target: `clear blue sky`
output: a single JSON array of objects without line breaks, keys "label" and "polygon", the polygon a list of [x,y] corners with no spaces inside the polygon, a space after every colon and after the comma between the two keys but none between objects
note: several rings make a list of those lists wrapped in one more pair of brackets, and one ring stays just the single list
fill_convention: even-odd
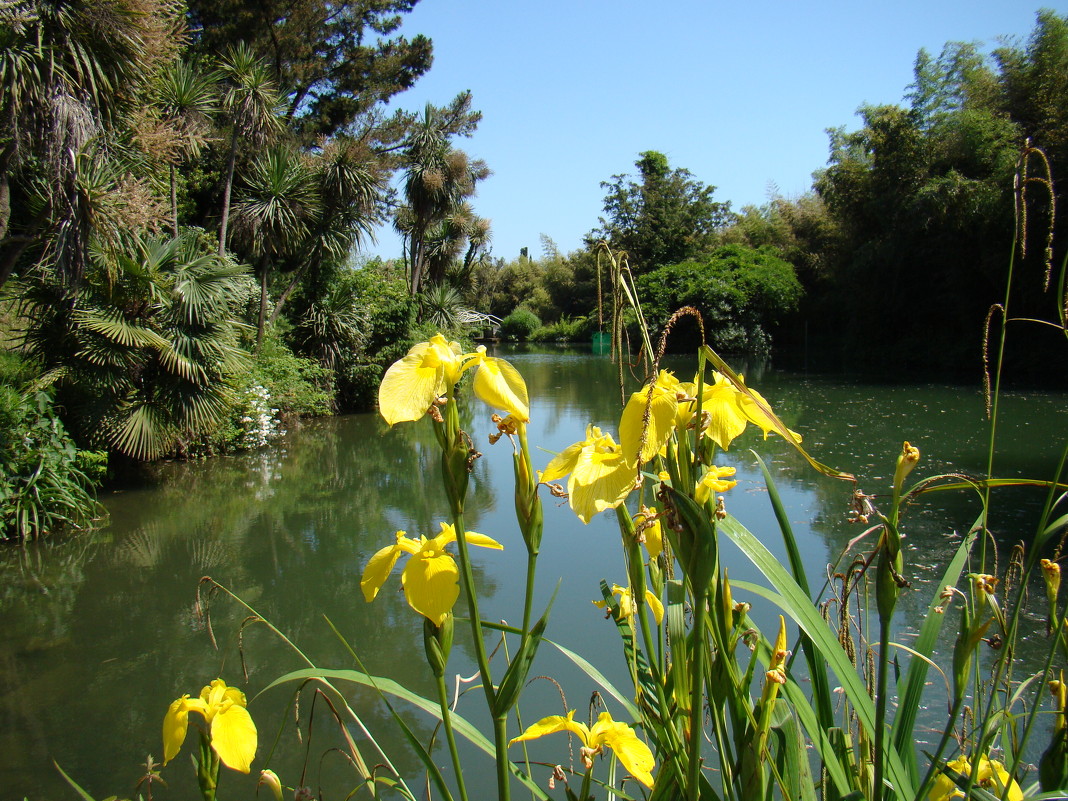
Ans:
[{"label": "clear blue sky", "polygon": [[[580,248],[583,235],[598,224],[604,192],[599,183],[618,173],[633,173],[639,151],[656,150],[666,153],[673,167],[685,167],[736,209],[765,202],[771,191],[794,197],[810,188],[812,173],[827,164],[829,127],[858,128],[857,108],[863,104],[900,103],[910,82],[916,53],[923,46],[936,56],[947,41],[975,41],[989,51],[1003,35],[1026,42],[1040,7],[1066,12],[1063,2],[1029,5],[1027,0],[811,0],[684,0],[636,3],[625,0],[422,0],[405,19],[403,34],[424,33],[434,41],[434,65],[415,87],[394,100],[393,105],[420,111],[427,101],[441,106],[466,89],[484,117],[475,135],[456,144],[489,165],[494,174],[482,183],[473,202],[476,213],[493,221],[493,255],[512,260],[524,245],[540,257],[540,233],[550,236],[564,253]],[[388,258],[400,256],[400,239],[387,227],[366,250]]]}]

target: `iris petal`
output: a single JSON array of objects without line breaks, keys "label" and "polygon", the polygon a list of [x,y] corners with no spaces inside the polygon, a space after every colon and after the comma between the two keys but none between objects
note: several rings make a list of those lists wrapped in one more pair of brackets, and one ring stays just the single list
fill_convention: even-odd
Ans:
[{"label": "iris petal", "polygon": [[632,463],[639,451],[645,420],[646,409],[649,408],[649,422],[644,444],[641,448],[641,461],[648,464],[666,443],[674,426],[678,406],[677,391],[682,385],[670,374],[663,371],[653,387],[651,401],[648,386],[631,395],[622,415],[619,430],[621,448],[624,455]]},{"label": "iris petal", "polygon": [[436,352],[432,351],[430,343],[419,343],[412,348],[406,356],[391,365],[384,375],[379,388],[378,400],[380,413],[389,425],[421,419],[438,396],[446,392],[445,368]]},{"label": "iris petal", "polygon": [[451,611],[459,596],[459,571],[452,556],[442,551],[424,551],[424,553],[412,557],[408,562],[402,575],[405,593],[410,606],[436,624],[440,626]]},{"label": "iris petal", "polygon": [[639,739],[629,725],[613,721],[608,712],[602,712],[597,722],[591,731],[591,747],[601,744],[611,748],[626,770],[637,779],[648,787],[654,786],[651,771],[655,764],[654,756],[646,743]]},{"label": "iris petal", "polygon": [[366,602],[372,602],[392,571],[401,554],[405,552],[412,552],[411,546],[417,544],[405,537],[403,530],[396,533],[397,541],[394,545],[383,548],[374,554],[366,565],[361,581],[361,586]]},{"label": "iris petal", "polygon": [[557,715],[549,716],[542,719],[528,727],[520,736],[511,740],[508,744],[536,739],[549,734],[565,731],[573,733],[580,737],[584,746],[589,745],[589,731],[586,726],[573,720],[575,711],[571,709],[566,717]]},{"label": "iris petal", "polygon": [[599,453],[586,450],[581,455],[568,483],[571,507],[584,523],[588,523],[594,515],[606,509],[618,507],[634,488],[636,476],[635,467],[628,466],[622,453]]},{"label": "iris petal", "polygon": [[184,696],[172,702],[165,716],[163,724],[164,766],[179,753],[187,733],[188,725],[188,709],[187,702],[188,696]]},{"label": "iris petal", "polygon": [[227,708],[215,714],[211,724],[211,743],[222,762],[232,769],[248,774],[257,748],[258,738],[257,731],[253,721],[247,710],[242,705],[232,704]]},{"label": "iris petal", "polygon": [[507,361],[492,357],[482,357],[474,376],[473,389],[477,397],[491,407],[511,413],[524,422],[529,422],[529,401],[526,384],[519,372]]}]

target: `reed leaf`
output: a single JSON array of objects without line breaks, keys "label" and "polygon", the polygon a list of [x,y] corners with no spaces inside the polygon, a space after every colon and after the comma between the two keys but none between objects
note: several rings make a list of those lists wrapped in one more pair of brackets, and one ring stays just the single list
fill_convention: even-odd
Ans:
[{"label": "reed leaf", "polygon": [[[731,539],[777,591],[746,582],[735,584],[772,602],[791,618],[812,640],[830,669],[840,682],[856,713],[860,723],[869,734],[874,734],[876,723],[875,707],[863,683],[831,630],[826,624],[816,607],[774,555],[750,532],[729,514],[717,527],[719,532]],[[915,793],[911,776],[896,750],[891,749],[887,755],[888,774],[898,797],[911,798]]]}]

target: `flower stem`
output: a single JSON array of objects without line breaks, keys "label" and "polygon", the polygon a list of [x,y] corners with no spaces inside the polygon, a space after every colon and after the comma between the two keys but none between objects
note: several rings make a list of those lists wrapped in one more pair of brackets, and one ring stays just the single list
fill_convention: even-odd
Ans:
[{"label": "flower stem", "polygon": [[707,616],[707,584],[693,587],[695,595],[694,601],[693,644],[691,655],[691,689],[687,771],[687,781],[688,797],[691,801],[697,801],[700,795],[700,779],[702,727],[704,706],[703,701],[703,692],[705,668],[704,634]]},{"label": "flower stem", "polygon": [[[456,534],[463,588],[468,610],[476,659],[489,709],[494,710],[496,695],[494,688],[484,641],[483,632],[466,537],[463,513],[454,509],[453,523]],[[495,720],[495,729],[500,722],[502,739],[495,730],[496,759],[498,778],[498,792],[500,801],[506,801],[509,797],[509,776],[507,751],[506,720]]]},{"label": "flower stem", "polygon": [[442,723],[444,728],[456,778],[458,790],[461,801],[468,801],[467,793],[463,776],[462,766],[457,749],[453,727],[451,721],[451,712],[448,701],[448,694],[444,674],[435,674],[436,681],[442,718]]}]

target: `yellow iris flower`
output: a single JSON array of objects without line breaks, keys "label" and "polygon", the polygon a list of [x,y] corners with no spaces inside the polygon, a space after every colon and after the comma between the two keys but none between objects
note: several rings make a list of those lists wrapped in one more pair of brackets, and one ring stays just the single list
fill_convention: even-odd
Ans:
[{"label": "yellow iris flower", "polygon": [[602,712],[592,729],[581,723],[573,720],[576,711],[570,710],[566,717],[557,715],[544,718],[531,726],[520,736],[510,741],[509,745],[516,742],[532,740],[554,732],[566,731],[578,736],[583,744],[580,752],[584,766],[588,771],[592,766],[592,758],[603,752],[604,748],[610,748],[629,773],[649,788],[653,786],[652,770],[654,766],[654,758],[650,749],[627,724],[613,721],[609,712]]},{"label": "yellow iris flower", "polygon": [[449,394],[462,375],[463,359],[460,344],[446,340],[441,334],[437,334],[428,341],[414,345],[404,357],[396,362],[386,371],[379,388],[379,409],[384,419],[391,426],[399,422],[414,421],[423,417],[437,398]]},{"label": "yellow iris flower", "polygon": [[[621,451],[632,466],[641,446],[641,460],[643,464],[649,463],[657,455],[667,442],[674,426],[680,393],[684,395],[679,381],[669,371],[661,371],[652,388],[652,395],[648,385],[638,392],[632,394],[622,414],[619,431]],[[643,446],[641,442],[647,408],[649,412],[649,422]]]},{"label": "yellow iris flower", "polygon": [[257,748],[257,730],[247,710],[245,696],[239,689],[227,686],[223,680],[216,679],[202,689],[199,698],[191,699],[187,694],[172,702],[165,716],[163,726],[164,766],[179,753],[187,733],[189,712],[198,712],[210,727],[210,739],[212,747],[226,766],[243,773],[248,773]]},{"label": "yellow iris flower", "polygon": [[[453,525],[442,522],[440,534],[431,539],[421,536],[419,540],[407,537],[404,531],[396,531],[396,542],[378,551],[367,563],[361,581],[361,588],[367,602],[373,601],[401,555],[407,553],[410,557],[403,571],[401,579],[407,601],[412,608],[439,626],[446,620],[459,596],[459,569],[453,557],[445,547],[457,540]],[[473,532],[465,532],[468,544],[499,550],[504,546],[487,536]]]},{"label": "yellow iris flower", "polygon": [[736,486],[737,482],[733,480],[724,480],[736,474],[735,467],[728,467],[710,466],[696,487],[694,497],[698,504],[703,506],[709,499],[713,493],[724,492]]},{"label": "yellow iris flower", "polygon": [[[769,433],[776,429],[769,414],[770,406],[764,398],[754,390],[746,388],[753,398],[741,392],[722,374],[713,371],[713,384],[705,384],[702,396],[702,412],[707,414],[708,426],[705,432],[721,449],[727,450],[731,442],[741,434],[750,422],[761,428],[766,439]],[[696,401],[684,401],[678,405],[675,424],[680,428],[684,428],[690,424],[696,411]],[[696,382],[680,384],[680,391],[691,396],[696,396]],[[790,436],[797,442],[801,442],[801,435],[789,430]]]},{"label": "yellow iris flower", "polygon": [[[611,591],[619,596],[619,619],[624,620],[634,616],[637,612],[637,607],[630,588],[614,584]],[[655,620],[658,625],[663,621],[664,608],[659,598],[647,589],[645,596],[646,602],[653,613]],[[608,604],[604,599],[592,601],[594,605],[604,609]]]},{"label": "yellow iris flower", "polygon": [[474,393],[489,406],[509,412],[524,422],[529,421],[529,402],[525,383],[518,371],[505,360],[486,356],[484,346],[480,346],[475,353],[464,354],[459,343],[447,340],[438,333],[428,341],[417,344],[410,349],[407,355],[390,366],[380,384],[378,397],[380,413],[389,425],[417,420],[423,417],[438,398],[450,395],[465,371],[472,367],[477,367],[474,380]]},{"label": "yellow iris flower", "polygon": [[587,523],[596,514],[606,509],[618,507],[635,487],[637,473],[633,464],[629,465],[622,451],[610,434],[602,434],[598,427],[588,424],[585,439],[570,446],[552,459],[541,476],[541,482],[556,481],[570,474],[567,485],[571,507],[582,522]]},{"label": "yellow iris flower", "polygon": [[[976,781],[979,786],[991,792],[999,798],[1003,797],[1004,788],[1008,787],[1008,792],[1004,797],[1009,801],[1023,801],[1023,792],[1017,782],[1011,778],[1001,762],[990,760],[984,755],[980,757],[979,767],[977,772]],[[935,778],[934,785],[928,794],[928,801],[950,801],[950,799],[965,798],[964,793],[948,775],[941,773]],[[970,761],[965,755],[947,763],[948,769],[965,776],[969,776],[972,768]]]}]

